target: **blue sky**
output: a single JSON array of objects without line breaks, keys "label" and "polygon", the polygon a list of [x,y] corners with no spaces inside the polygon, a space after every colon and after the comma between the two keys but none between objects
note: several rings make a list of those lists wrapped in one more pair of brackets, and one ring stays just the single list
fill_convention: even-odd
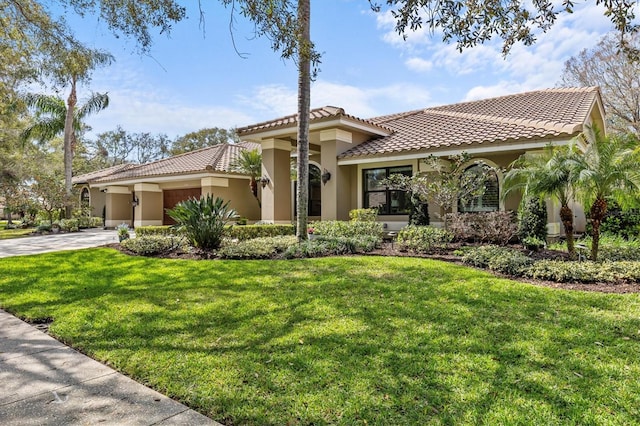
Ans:
[{"label": "blue sky", "polygon": [[[391,15],[370,12],[368,0],[312,0],[311,35],[323,56],[318,77],[312,86],[311,107],[330,105],[343,107],[348,113],[364,118],[421,108],[557,86],[566,59],[583,49],[591,47],[613,26],[593,1],[577,5],[574,14],[561,16],[551,31],[538,37],[538,43],[529,47],[517,45],[506,59],[501,56],[501,41],[497,40],[459,53],[453,44],[444,44],[439,34],[423,30],[409,35],[406,41],[395,34]],[[297,79],[295,63],[283,61],[270,47],[268,40],[253,38],[250,24],[238,16],[233,36],[239,51],[246,54],[243,59],[234,50],[229,29],[230,12],[213,1],[205,1],[205,32],[200,29],[196,7],[188,7],[189,18],[175,26],[170,36],[157,35],[150,56],[138,56],[134,41],[113,37],[103,22],[91,17],[81,19],[68,16],[78,38],[90,46],[110,51],[116,58],[115,64],[96,72],[89,87],[82,88],[81,96],[90,90],[109,93],[111,100],[110,108],[87,120],[95,133],[114,129],[118,125],[131,132],[164,133],[173,137],[205,127],[237,127],[295,113],[297,98]]]}]

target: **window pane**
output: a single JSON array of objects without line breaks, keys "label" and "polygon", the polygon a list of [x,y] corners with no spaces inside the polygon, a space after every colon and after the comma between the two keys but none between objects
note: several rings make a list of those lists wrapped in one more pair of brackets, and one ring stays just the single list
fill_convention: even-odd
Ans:
[{"label": "window pane", "polygon": [[[499,211],[499,188],[498,177],[494,170],[490,170],[485,181],[485,190],[484,194],[471,200],[468,204],[464,205],[460,202],[457,209],[462,212],[476,212]],[[468,168],[464,173],[477,173],[480,165],[475,165]]]},{"label": "window pane", "polygon": [[410,166],[402,166],[404,167],[399,167],[389,168],[389,175],[395,174],[399,174],[407,176],[411,176],[412,174],[412,167]]},{"label": "window pane", "polygon": [[383,192],[370,192],[365,195],[365,208],[377,208],[382,213],[387,213],[386,198],[386,192],[382,191]]},{"label": "window pane", "polygon": [[408,214],[410,211],[410,207],[409,198],[404,191],[390,191],[390,214]]},{"label": "window pane", "polygon": [[364,171],[365,175],[365,191],[383,190],[387,188],[380,183],[386,178],[386,169],[371,169]]}]

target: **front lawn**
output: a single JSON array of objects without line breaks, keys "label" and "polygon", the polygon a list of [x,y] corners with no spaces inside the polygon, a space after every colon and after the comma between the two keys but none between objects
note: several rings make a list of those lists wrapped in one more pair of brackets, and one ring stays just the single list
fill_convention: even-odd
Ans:
[{"label": "front lawn", "polygon": [[207,261],[169,260],[126,256],[111,249],[93,249],[0,260],[0,306],[19,316],[34,319],[55,318],[50,330],[55,336],[222,423],[239,424],[633,424],[640,423],[640,294],[618,295],[548,289],[502,279],[474,269],[426,259],[369,257],[342,257],[281,261]]},{"label": "front lawn", "polygon": [[35,228],[31,228],[23,229],[19,228],[13,229],[5,229],[7,221],[0,221],[0,240],[5,239],[9,239],[22,237],[33,233]]}]

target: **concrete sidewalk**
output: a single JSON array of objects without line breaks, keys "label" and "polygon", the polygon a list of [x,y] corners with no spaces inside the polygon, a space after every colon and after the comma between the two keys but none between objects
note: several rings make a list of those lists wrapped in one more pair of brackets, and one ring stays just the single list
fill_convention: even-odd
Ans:
[{"label": "concrete sidewalk", "polygon": [[140,384],[104,365],[66,346],[44,333],[0,309],[0,425],[219,425],[210,419],[163,395]]},{"label": "concrete sidewalk", "polygon": [[58,234],[52,234],[40,236],[29,236],[20,238],[4,240],[0,240],[0,258],[14,256],[35,254],[58,251],[79,249],[93,247],[111,243],[118,242],[117,232],[114,230],[92,229],[87,229],[79,232]]}]

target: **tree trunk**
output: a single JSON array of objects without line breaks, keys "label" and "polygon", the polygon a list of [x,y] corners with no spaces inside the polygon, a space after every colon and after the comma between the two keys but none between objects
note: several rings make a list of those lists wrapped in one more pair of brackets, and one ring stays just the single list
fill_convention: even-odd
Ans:
[{"label": "tree trunk", "polygon": [[73,153],[75,138],[75,134],[73,125],[75,108],[77,103],[76,84],[75,78],[73,78],[71,82],[71,91],[68,98],[64,129],[64,162],[65,190],[67,199],[65,203],[65,212],[66,218],[71,218],[73,204],[72,193],[72,169]]},{"label": "tree trunk", "polygon": [[572,210],[566,205],[562,205],[560,212],[561,221],[562,221],[565,232],[569,257],[571,260],[575,260],[577,258],[576,253],[574,239],[573,214]]},{"label": "tree trunk", "polygon": [[591,256],[591,260],[597,261],[597,258],[599,246],[600,227],[606,213],[607,209],[607,201],[599,196],[594,202],[590,210],[590,215],[592,227],[592,239]]},{"label": "tree trunk", "polygon": [[310,84],[310,0],[298,0],[298,22],[299,26],[298,53],[298,119],[297,142],[297,154],[298,158],[297,171],[297,235],[299,242],[307,240],[308,210],[308,191],[309,169],[308,157],[309,149]]},{"label": "tree trunk", "polygon": [[250,189],[254,197],[257,201],[260,208],[261,208],[261,201],[258,195],[258,185],[256,180],[254,176],[250,176],[250,181],[249,183]]}]

